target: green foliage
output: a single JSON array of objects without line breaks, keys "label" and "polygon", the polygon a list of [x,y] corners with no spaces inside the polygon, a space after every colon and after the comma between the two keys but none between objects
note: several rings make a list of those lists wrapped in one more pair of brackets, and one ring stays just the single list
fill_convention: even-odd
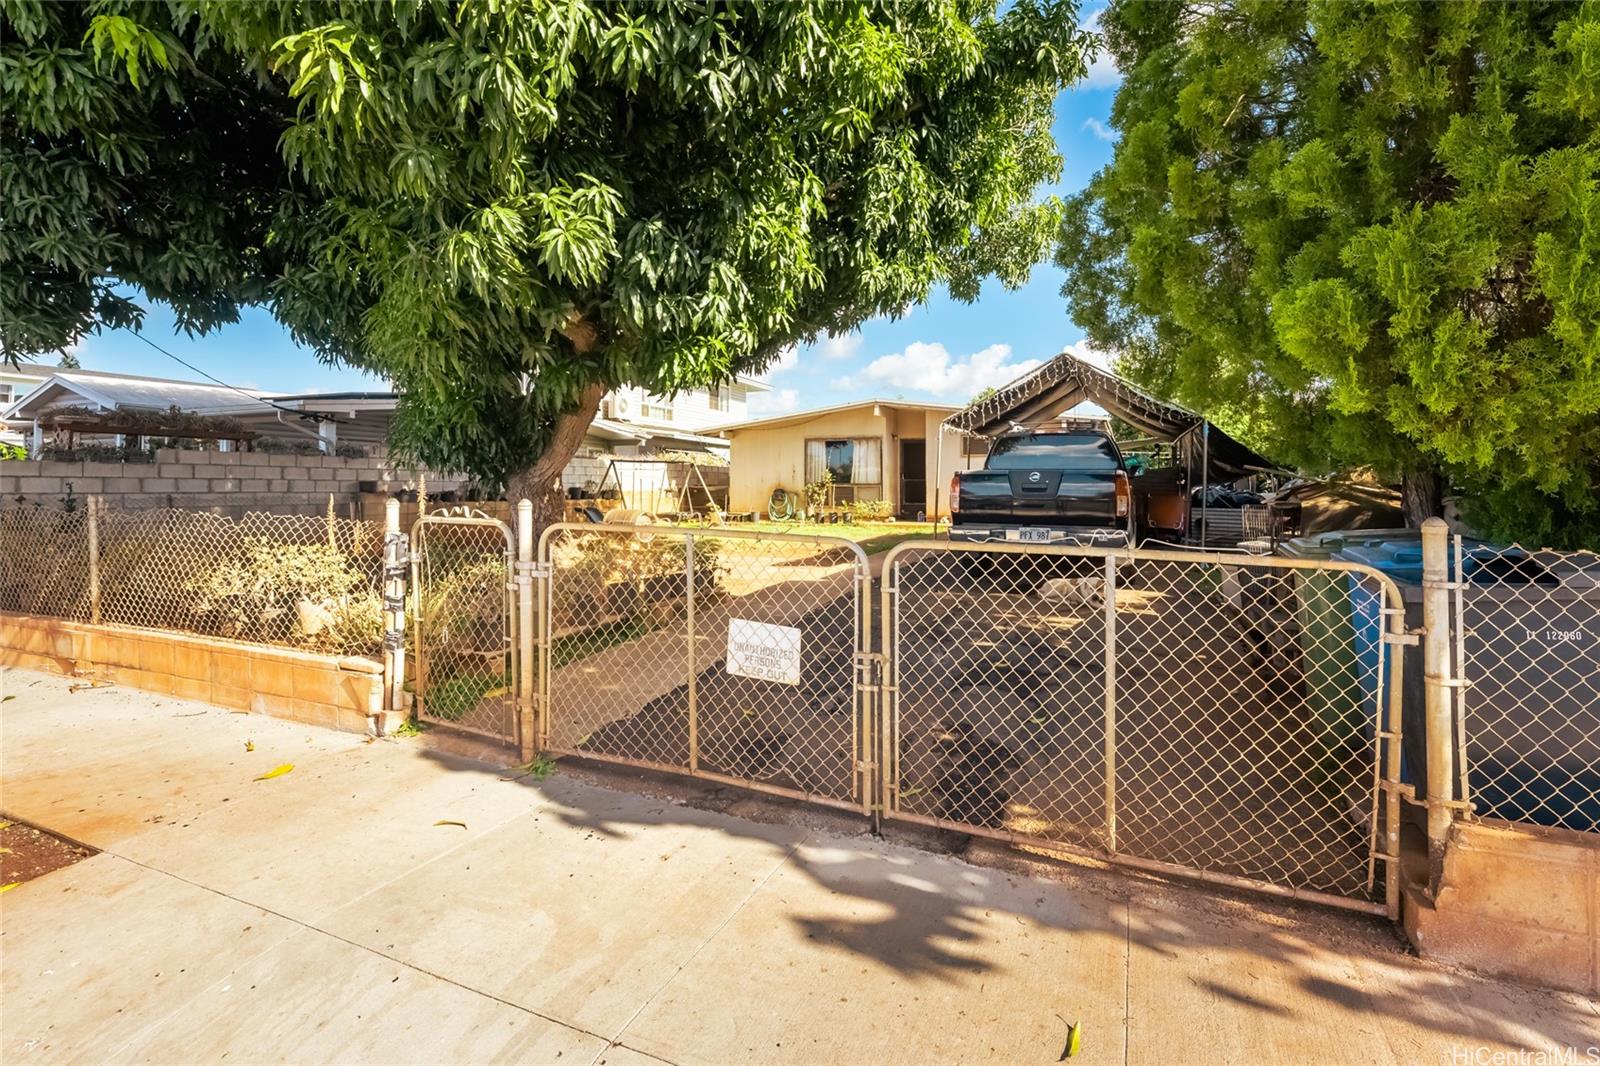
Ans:
[{"label": "green foliage", "polygon": [[174,306],[185,329],[206,330],[262,303],[322,356],[384,374],[403,392],[396,430],[414,457],[497,484],[525,470],[550,445],[558,420],[607,388],[629,383],[667,394],[764,368],[788,342],[898,311],[940,283],[969,300],[987,275],[1018,286],[1052,240],[1061,204],[1033,193],[1061,170],[1050,129],[1056,92],[1083,73],[1087,38],[1064,0],[963,0],[923,4],[828,0],[725,4],[525,0],[329,5],[319,1],[59,4],[9,0],[0,10],[0,84],[8,103],[0,122],[0,183],[7,191],[7,223],[0,235],[0,337],[8,354],[62,349],[94,326],[136,324],[142,311],[116,290],[124,282]]},{"label": "green foliage", "polygon": [[287,545],[274,538],[245,537],[242,552],[203,567],[196,564],[181,588],[185,609],[216,632],[241,639],[274,642],[291,642],[324,651],[371,650],[380,642],[383,626],[382,601],[367,585],[367,579],[339,548],[322,544]]},{"label": "green foliage", "polygon": [[1600,8],[1592,4],[1266,4],[1231,0],[1207,5],[1115,0],[1100,23],[1125,79],[1111,113],[1120,137],[1113,162],[1065,207],[1058,255],[1074,317],[1100,347],[1122,350],[1120,370],[1203,411],[1272,458],[1317,470],[1369,462],[1390,475],[1438,469],[1468,494],[1469,513],[1492,533],[1562,541],[1600,537],[1600,127]]},{"label": "green foliage", "polygon": [[806,483],[803,490],[806,500],[808,513],[814,517],[827,511],[832,507],[834,478],[831,470],[824,469],[816,480]]},{"label": "green foliage", "polygon": [[426,694],[426,713],[431,717],[457,723],[476,710],[485,697],[492,691],[506,689],[510,684],[509,673],[448,671],[435,678],[431,674]]},{"label": "green foliage", "polygon": [[874,500],[870,501],[856,501],[849,504],[847,510],[851,522],[858,523],[883,521],[893,516],[893,506],[889,500]]},{"label": "green foliage", "polygon": [[22,461],[28,458],[27,450],[24,446],[0,441],[0,461]]}]

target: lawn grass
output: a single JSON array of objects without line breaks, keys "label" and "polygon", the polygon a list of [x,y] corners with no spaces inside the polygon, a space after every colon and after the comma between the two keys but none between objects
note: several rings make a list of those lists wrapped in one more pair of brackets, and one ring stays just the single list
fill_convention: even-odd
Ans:
[{"label": "lawn grass", "polygon": [[939,527],[927,522],[886,522],[834,524],[802,522],[759,521],[732,523],[720,528],[768,533],[788,533],[819,536],[837,537],[854,541],[869,555],[886,551],[903,541],[931,538]]}]

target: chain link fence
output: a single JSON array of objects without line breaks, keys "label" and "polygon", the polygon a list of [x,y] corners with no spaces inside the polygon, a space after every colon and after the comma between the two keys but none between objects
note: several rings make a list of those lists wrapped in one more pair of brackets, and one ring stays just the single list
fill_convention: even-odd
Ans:
[{"label": "chain link fence", "polygon": [[1467,546],[1459,536],[1455,541],[1457,588],[1455,631],[1458,674],[1463,680],[1460,742],[1463,792],[1480,816],[1600,833],[1600,553]]},{"label": "chain link fence", "polygon": [[505,742],[517,740],[516,649],[512,638],[514,606],[511,579],[513,545],[509,526],[488,516],[438,515],[419,519],[413,532],[414,655],[418,717]]},{"label": "chain link fence", "polygon": [[835,538],[709,530],[562,525],[552,528],[541,541],[540,560],[548,575],[542,644],[542,747],[548,750],[733,781],[747,786],[860,809],[866,801],[856,670],[864,632],[866,561],[856,544]]},{"label": "chain link fence", "polygon": [[1375,905],[1392,889],[1380,881],[1377,856],[1394,853],[1397,813],[1381,801],[1380,777],[1397,773],[1398,747],[1384,641],[1390,592],[1380,575],[1348,567],[1297,566],[1285,560],[1230,557],[1224,562],[1141,553],[969,550],[931,544],[902,546],[889,555],[885,601],[891,696],[885,782],[887,814],[1032,843],[1110,854],[1133,864],[1169,867]]},{"label": "chain link fence", "polygon": [[112,510],[91,499],[71,510],[42,507],[13,507],[0,511],[0,610],[111,624],[172,630],[341,655],[377,655],[381,648],[383,625],[381,592],[383,535],[381,526],[343,517],[250,513],[239,519],[184,509]]}]

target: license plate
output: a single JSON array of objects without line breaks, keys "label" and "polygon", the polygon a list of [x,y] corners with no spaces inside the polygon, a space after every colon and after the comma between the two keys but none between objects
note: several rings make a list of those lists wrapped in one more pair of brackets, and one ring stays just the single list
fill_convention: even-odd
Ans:
[{"label": "license plate", "polygon": [[1024,542],[1049,542],[1051,530],[1045,528],[1025,527],[1018,530],[1018,540]]}]

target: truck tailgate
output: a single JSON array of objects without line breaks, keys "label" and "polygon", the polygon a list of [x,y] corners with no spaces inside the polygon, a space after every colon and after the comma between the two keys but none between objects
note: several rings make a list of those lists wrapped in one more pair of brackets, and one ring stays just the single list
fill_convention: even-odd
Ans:
[{"label": "truck tailgate", "polygon": [[1116,514],[1116,472],[1038,470],[1034,471],[964,471],[959,478],[960,496],[958,518],[961,523],[1006,522],[1021,525],[1115,527],[1120,524]]}]

